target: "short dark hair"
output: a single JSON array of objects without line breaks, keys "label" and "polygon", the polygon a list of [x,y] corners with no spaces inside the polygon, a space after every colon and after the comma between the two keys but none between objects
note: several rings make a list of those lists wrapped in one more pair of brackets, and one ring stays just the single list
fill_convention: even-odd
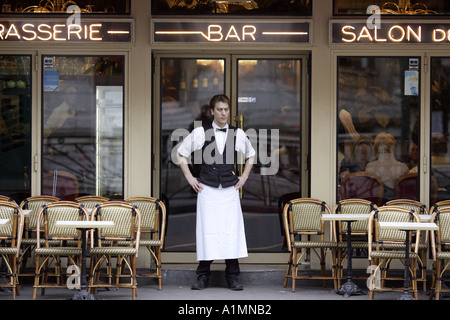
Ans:
[{"label": "short dark hair", "polygon": [[222,94],[218,94],[214,96],[213,96],[210,101],[209,107],[210,109],[214,109],[216,104],[219,102],[221,102],[226,103],[230,108],[231,106],[231,102],[229,98],[226,95]]}]

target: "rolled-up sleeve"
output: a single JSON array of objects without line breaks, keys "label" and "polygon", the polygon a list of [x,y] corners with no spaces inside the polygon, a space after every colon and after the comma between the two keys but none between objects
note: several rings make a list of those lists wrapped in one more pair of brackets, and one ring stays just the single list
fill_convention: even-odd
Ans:
[{"label": "rolled-up sleeve", "polygon": [[247,159],[253,156],[255,156],[256,153],[249,139],[246,135],[244,131],[240,129],[237,129],[236,136],[236,143],[235,150],[245,155],[245,159]]},{"label": "rolled-up sleeve", "polygon": [[177,152],[186,158],[190,156],[192,152],[202,148],[204,144],[205,140],[205,136],[203,127],[198,127],[193,130],[188,136],[186,136],[178,148]]}]

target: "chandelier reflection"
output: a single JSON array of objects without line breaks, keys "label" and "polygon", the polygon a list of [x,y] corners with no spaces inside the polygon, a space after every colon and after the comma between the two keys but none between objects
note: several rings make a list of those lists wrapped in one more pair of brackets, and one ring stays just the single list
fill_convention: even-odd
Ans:
[{"label": "chandelier reflection", "polygon": [[437,12],[428,9],[428,7],[423,3],[419,3],[411,4],[411,1],[407,0],[398,0],[398,4],[393,2],[387,2],[382,5],[380,12],[387,14],[407,14],[411,15],[432,14],[437,14]]},{"label": "chandelier reflection", "polygon": [[[20,11],[27,12],[34,12],[38,13],[43,12],[41,13],[50,12],[64,12],[72,5],[78,6],[76,2],[71,0],[67,1],[61,0],[41,0],[38,5],[30,6]],[[92,13],[93,5],[86,5],[86,8],[80,8],[81,12]],[[16,7],[16,11],[18,11],[17,9]]]}]

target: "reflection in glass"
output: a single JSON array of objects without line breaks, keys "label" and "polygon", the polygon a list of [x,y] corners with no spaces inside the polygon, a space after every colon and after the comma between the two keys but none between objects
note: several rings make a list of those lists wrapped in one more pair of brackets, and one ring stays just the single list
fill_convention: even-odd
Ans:
[{"label": "reflection in glass", "polygon": [[450,140],[450,128],[449,124],[450,112],[450,57],[433,57],[431,60],[432,71],[431,76],[431,99],[430,103],[431,107],[431,166],[432,174],[430,186],[431,192],[431,205],[436,201],[446,200],[450,198],[450,150],[449,146]]},{"label": "reflection in glass", "polygon": [[311,0],[244,0],[232,1],[210,0],[203,1],[201,0],[186,0],[182,1],[176,0],[152,0],[152,15],[173,15],[177,14],[182,15],[202,14],[207,15],[211,14],[234,15],[279,15],[302,16],[311,16]]},{"label": "reflection in glass", "polygon": [[[163,58],[161,62],[161,132],[160,173],[161,196],[168,204],[168,228],[165,240],[165,250],[170,251],[195,251],[195,217],[197,196],[188,183],[178,165],[172,162],[172,151],[182,138],[190,132],[197,126],[204,125],[212,121],[208,108],[210,99],[216,94],[225,93],[224,59],[183,59]],[[184,130],[185,135],[179,137],[179,141],[171,141],[172,134],[180,129]],[[191,166],[191,170],[196,170],[197,166]]]},{"label": "reflection in glass", "polygon": [[30,195],[31,151],[31,70],[31,56],[1,55],[0,58],[0,168],[0,195],[10,196],[18,203]]},{"label": "reflection in glass", "polygon": [[250,251],[281,252],[283,245],[282,232],[283,228],[280,224],[279,207],[281,199],[288,200],[299,197],[300,191],[301,170],[300,161],[301,150],[300,146],[301,136],[301,60],[297,59],[238,59],[238,81],[237,98],[238,106],[237,113],[243,115],[244,121],[244,128],[254,148],[257,152],[257,161],[243,189],[242,207],[244,215],[247,239],[247,245]]},{"label": "reflection in glass", "polygon": [[[419,59],[414,57],[338,57],[338,64],[338,165],[338,199],[354,197],[366,198],[371,200],[378,195],[379,188],[377,183],[371,182],[356,188],[352,188],[356,183],[361,183],[362,178],[358,178],[358,182],[347,178],[349,174],[355,172],[364,172],[377,177],[382,184],[384,192],[380,204],[389,200],[401,197],[415,200],[419,200],[418,176],[419,154],[419,70],[410,69],[410,59]],[[411,182],[401,182],[409,172],[413,175]],[[349,189],[366,193],[348,195]]]},{"label": "reflection in glass", "polygon": [[360,0],[356,1],[350,0],[334,0],[334,15],[356,15],[367,14],[367,7],[374,5],[379,7],[382,14],[393,15],[448,15],[450,12],[450,3],[445,0],[399,0],[395,1],[379,0]]},{"label": "reflection in glass", "polygon": [[77,5],[80,9],[80,13],[110,14],[125,13],[130,13],[130,1],[116,0],[75,0],[77,1],[69,0],[5,0],[2,5],[1,12],[6,14],[17,13],[66,13],[70,6]]},{"label": "reflection in glass", "polygon": [[42,190],[42,194],[55,195],[67,200],[71,200],[78,196],[91,194],[109,197],[122,197],[123,191],[123,95],[124,85],[123,56],[108,57],[102,56],[43,56],[43,97]]}]

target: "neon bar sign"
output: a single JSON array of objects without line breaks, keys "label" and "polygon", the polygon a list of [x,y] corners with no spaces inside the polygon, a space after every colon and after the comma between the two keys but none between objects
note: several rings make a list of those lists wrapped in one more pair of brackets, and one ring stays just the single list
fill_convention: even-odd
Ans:
[{"label": "neon bar sign", "polygon": [[153,42],[156,43],[309,43],[310,39],[309,32],[309,22],[300,23],[296,22],[278,23],[257,23],[251,22],[247,23],[229,22],[223,22],[154,22],[153,27]]},{"label": "neon bar sign", "polygon": [[386,44],[393,43],[404,44],[408,43],[417,44],[427,44],[450,43],[450,24],[404,23],[381,23],[380,28],[369,28],[366,23],[332,23],[332,43],[337,44],[358,44],[356,43],[366,44],[370,43],[375,44]]},{"label": "neon bar sign", "polygon": [[83,22],[76,24],[66,24],[65,21],[58,22],[52,21],[0,21],[0,42],[94,42],[132,42],[132,26],[131,22],[107,22],[103,21],[97,22]]}]

